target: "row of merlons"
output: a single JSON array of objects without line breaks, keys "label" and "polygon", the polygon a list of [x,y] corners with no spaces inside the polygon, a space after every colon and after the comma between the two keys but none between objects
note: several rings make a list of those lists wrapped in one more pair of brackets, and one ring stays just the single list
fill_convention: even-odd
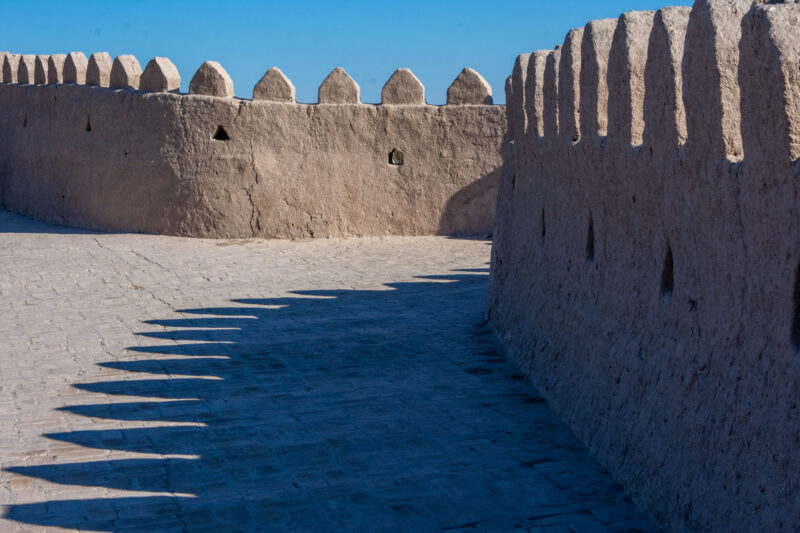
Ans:
[{"label": "row of merlons", "polygon": [[[179,92],[181,79],[178,69],[167,57],[152,58],[143,71],[135,55],[120,55],[113,60],[107,52],[96,52],[88,58],[81,52],[47,55],[26,55],[0,52],[0,82],[26,84],[73,84],[157,92]],[[492,88],[480,74],[469,68],[464,68],[447,90],[447,105],[477,105],[492,104]],[[383,87],[381,104],[398,105],[425,105],[425,89],[417,77],[408,69],[402,68],[395,71]],[[234,97],[233,81],[222,66],[214,61],[207,61],[196,72],[189,85],[189,94],[194,94],[230,98]],[[358,84],[340,67],[333,70],[321,84],[318,91],[318,104],[360,104],[360,89]],[[295,103],[295,86],[277,67],[271,67],[253,89],[253,100]]]}]

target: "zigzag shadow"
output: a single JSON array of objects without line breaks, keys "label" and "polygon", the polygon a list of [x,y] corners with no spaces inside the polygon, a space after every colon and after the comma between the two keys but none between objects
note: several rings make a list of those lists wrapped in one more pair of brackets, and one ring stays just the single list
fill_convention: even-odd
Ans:
[{"label": "zigzag shadow", "polygon": [[[502,356],[488,332],[480,325],[487,274],[482,270],[390,284],[387,290],[297,291],[294,297],[234,301],[233,306],[180,311],[183,317],[146,321],[167,329],[139,335],[171,341],[165,345],[129,348],[145,357],[101,363],[106,367],[148,376],[139,379],[76,384],[78,388],[104,395],[144,397],[148,399],[62,407],[74,415],[121,421],[148,421],[155,425],[129,429],[74,431],[47,434],[48,438],[93,449],[168,455],[137,458],[7,468],[13,472],[63,485],[148,492],[142,496],[63,500],[9,506],[5,518],[21,523],[103,531],[147,530],[208,531],[436,530],[474,521],[510,528],[543,485],[541,475],[521,467],[531,445],[565,430]],[[602,497],[620,497],[611,483],[600,491]],[[576,442],[565,445],[569,453],[586,454]],[[572,505],[568,498],[554,503],[564,510]],[[549,469],[572,477],[572,469]]]}]

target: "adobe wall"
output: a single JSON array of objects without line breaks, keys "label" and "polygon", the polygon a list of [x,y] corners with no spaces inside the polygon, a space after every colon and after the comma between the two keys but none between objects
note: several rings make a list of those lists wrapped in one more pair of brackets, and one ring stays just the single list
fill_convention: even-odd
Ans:
[{"label": "adobe wall", "polygon": [[500,186],[488,301],[488,317],[513,357],[555,409],[630,492],[639,506],[670,531],[800,531],[800,240],[800,4],[775,2],[753,6],[749,0],[697,0],[694,7],[630,13],[573,30],[558,49],[519,56],[508,84],[509,144]]},{"label": "adobe wall", "polygon": [[[45,221],[92,229],[227,238],[251,237],[290,238],[360,235],[489,234],[492,230],[497,184],[502,163],[500,151],[506,131],[504,106],[491,105],[491,87],[469,68],[455,80],[447,106],[426,106],[423,87],[409,71],[401,69],[386,83],[383,105],[360,104],[357,84],[337,68],[320,88],[320,104],[306,105],[294,102],[294,86],[276,69],[271,69],[254,90],[254,100],[233,99],[233,83],[217,63],[207,62],[193,78],[189,94],[179,94],[180,75],[167,58],[155,58],[143,71],[133,56],[121,56],[114,62],[105,54],[95,54],[88,61],[81,53],[64,56],[19,56],[0,54],[4,72],[0,89],[0,200],[4,208]],[[388,164],[392,149],[403,151],[403,165]],[[28,71],[39,73],[40,78],[26,77]]]}]

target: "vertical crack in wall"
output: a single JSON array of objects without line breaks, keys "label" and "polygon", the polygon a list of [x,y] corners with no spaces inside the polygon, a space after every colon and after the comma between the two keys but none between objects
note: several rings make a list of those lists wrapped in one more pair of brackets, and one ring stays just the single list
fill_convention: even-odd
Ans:
[{"label": "vertical crack in wall", "polygon": [[251,164],[254,177],[253,183],[247,188],[245,190],[249,200],[251,208],[250,222],[250,226],[253,237],[255,237],[260,229],[260,218],[253,199],[253,194],[255,187],[259,184],[260,178],[255,158],[255,151],[254,142],[250,139],[250,146]]}]

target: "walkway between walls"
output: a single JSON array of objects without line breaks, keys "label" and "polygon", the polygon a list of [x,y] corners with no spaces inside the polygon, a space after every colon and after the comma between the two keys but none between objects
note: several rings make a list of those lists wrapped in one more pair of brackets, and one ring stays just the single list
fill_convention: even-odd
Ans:
[{"label": "walkway between walls", "polygon": [[490,243],[433,237],[295,241],[220,241],[123,234],[100,234],[49,226],[0,211],[0,458],[0,531],[29,531],[43,526],[98,531],[326,531],[651,531],[651,527],[500,351],[483,322]]}]

